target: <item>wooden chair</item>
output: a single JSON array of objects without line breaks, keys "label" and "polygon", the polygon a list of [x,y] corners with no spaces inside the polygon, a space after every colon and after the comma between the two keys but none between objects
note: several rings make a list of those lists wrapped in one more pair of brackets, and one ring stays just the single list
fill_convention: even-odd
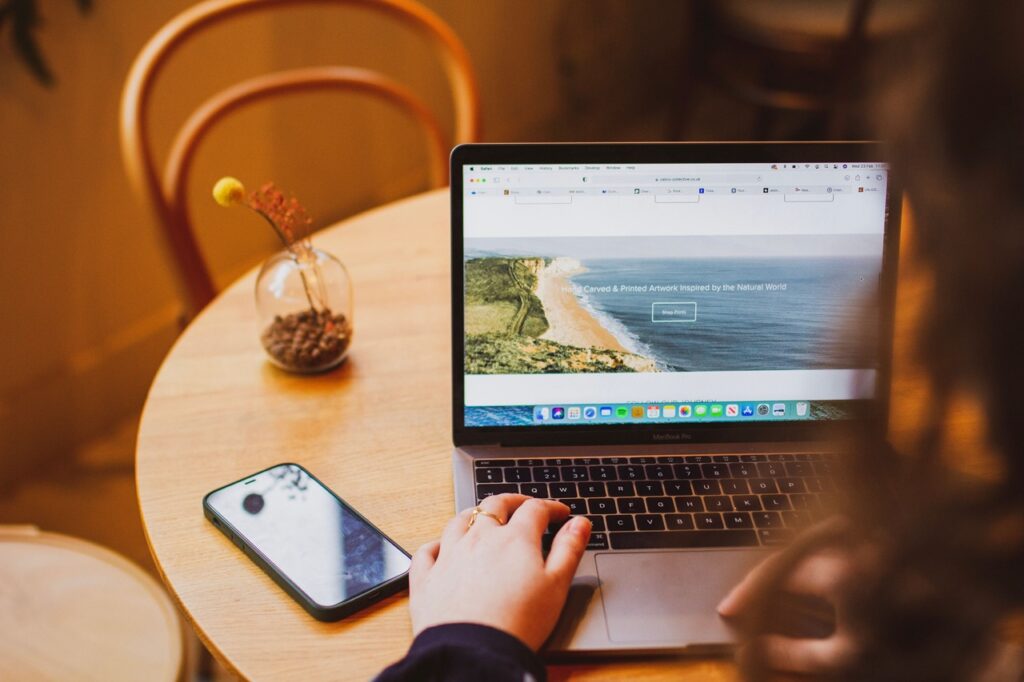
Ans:
[{"label": "wooden chair", "polygon": [[[433,13],[413,0],[207,0],[187,9],[165,25],[147,43],[131,67],[122,95],[120,117],[122,157],[135,192],[150,206],[162,232],[167,249],[174,261],[189,316],[194,315],[214,297],[216,291],[190,222],[186,196],[190,169],[197,149],[210,130],[227,115],[253,103],[289,93],[331,90],[361,93],[378,98],[407,112],[423,129],[431,154],[430,174],[432,186],[439,187],[447,183],[447,158],[450,145],[477,140],[479,135],[479,94],[468,53],[452,29]],[[148,134],[150,101],[155,82],[172,55],[197,33],[243,15],[299,5],[349,5],[384,15],[425,35],[440,59],[449,82],[454,105],[454,139],[449,142],[430,109],[411,91],[378,72],[353,67],[323,66],[275,72],[242,81],[210,97],[191,114],[174,139],[162,174],[157,168]]]},{"label": "wooden chair", "polygon": [[168,595],[153,577],[117,553],[90,542],[60,534],[43,532],[33,526],[0,526],[0,583],[4,586],[0,601],[0,678],[13,680],[68,679],[118,680],[163,680],[171,682],[182,678],[184,654],[183,625]]},{"label": "wooden chair", "polygon": [[696,30],[690,53],[690,87],[681,92],[680,108],[681,118],[676,124],[676,135],[682,135],[695,79],[706,79],[737,99],[755,107],[758,113],[753,138],[767,139],[775,111],[802,112],[813,122],[808,136],[836,139],[849,135],[863,98],[862,78],[866,57],[881,48],[903,41],[921,27],[929,6],[924,0],[778,0],[772,3],[761,0],[701,0],[694,5]]}]

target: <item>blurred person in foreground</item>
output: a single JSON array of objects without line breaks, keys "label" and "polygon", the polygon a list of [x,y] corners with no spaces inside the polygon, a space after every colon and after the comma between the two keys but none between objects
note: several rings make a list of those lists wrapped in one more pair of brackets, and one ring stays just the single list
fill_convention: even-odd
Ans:
[{"label": "blurred person in foreground", "polygon": [[[1018,415],[1019,393],[1024,387],[1024,324],[1015,319],[1024,306],[1024,3],[985,1],[943,4],[916,69],[900,77],[883,127],[914,218],[911,256],[925,269],[932,286],[918,327],[917,351],[929,387],[922,424],[914,443],[895,453],[882,439],[866,435],[850,443],[848,499],[840,499],[838,516],[810,530],[752,572],[718,607],[744,634],[736,656],[746,678],[763,679],[784,671],[843,680],[1023,680],[1020,650],[1000,641],[1001,629],[1024,605],[1024,425]],[[546,672],[536,653],[554,626],[591,529],[586,518],[575,518],[561,528],[545,560],[539,538],[549,523],[566,519],[569,510],[559,503],[506,495],[486,500],[483,507],[498,518],[482,517],[470,529],[466,512],[452,520],[440,539],[416,552],[410,578],[410,607],[416,639],[407,657],[382,673],[380,680],[543,680]],[[985,442],[976,446],[991,459],[991,477],[971,477],[956,466],[956,459],[975,455],[951,450],[947,426],[954,406],[966,400],[976,403],[985,417]],[[775,634],[771,622],[789,593],[809,595],[830,605],[835,621],[831,634],[818,639]]]}]

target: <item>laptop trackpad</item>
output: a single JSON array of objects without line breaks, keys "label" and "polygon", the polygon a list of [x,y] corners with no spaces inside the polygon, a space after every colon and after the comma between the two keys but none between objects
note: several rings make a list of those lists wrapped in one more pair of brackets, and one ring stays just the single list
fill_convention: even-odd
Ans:
[{"label": "laptop trackpad", "polygon": [[664,643],[674,647],[732,642],[733,638],[728,627],[716,612],[717,604],[754,564],[764,557],[764,552],[744,550],[703,550],[693,551],[601,553],[595,556],[604,607],[609,639],[621,643]]}]

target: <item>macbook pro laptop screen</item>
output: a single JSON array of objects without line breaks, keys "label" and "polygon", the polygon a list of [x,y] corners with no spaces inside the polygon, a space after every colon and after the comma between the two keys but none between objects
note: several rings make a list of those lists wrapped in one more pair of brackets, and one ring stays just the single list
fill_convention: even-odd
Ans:
[{"label": "macbook pro laptop screen", "polygon": [[727,422],[783,422],[843,419],[875,394],[879,363],[877,290],[882,272],[888,173],[886,163],[841,160],[811,162],[668,164],[551,164],[462,165],[461,172],[464,364],[464,423],[466,428]]}]

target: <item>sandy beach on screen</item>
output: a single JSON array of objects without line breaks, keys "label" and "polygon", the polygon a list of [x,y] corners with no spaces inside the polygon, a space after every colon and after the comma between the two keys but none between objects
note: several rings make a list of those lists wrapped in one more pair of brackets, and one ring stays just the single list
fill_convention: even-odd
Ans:
[{"label": "sandy beach on screen", "polygon": [[630,352],[584,308],[573,293],[569,277],[573,274],[584,270],[580,264],[569,259],[557,258],[537,272],[537,285],[535,293],[542,303],[549,328],[540,338],[571,346],[583,348],[598,347],[623,352]]}]

